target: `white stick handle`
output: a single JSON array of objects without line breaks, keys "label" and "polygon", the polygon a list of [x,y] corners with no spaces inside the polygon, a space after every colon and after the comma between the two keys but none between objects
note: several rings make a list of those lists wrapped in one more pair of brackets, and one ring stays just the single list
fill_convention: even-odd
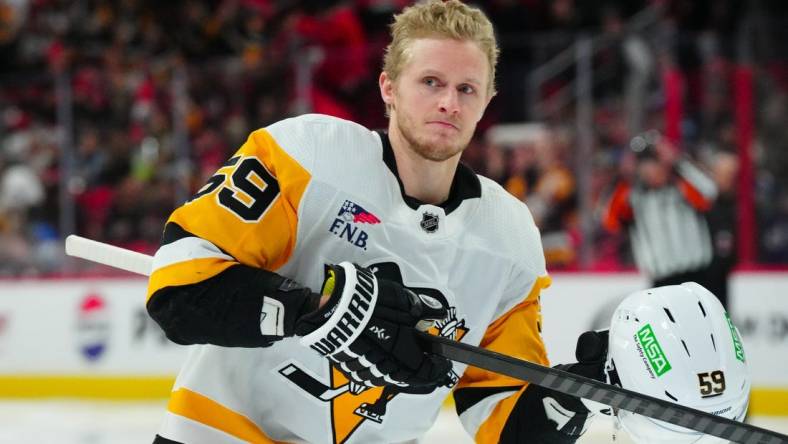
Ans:
[{"label": "white stick handle", "polygon": [[148,255],[122,248],[116,246],[75,235],[69,235],[65,240],[65,251],[67,255],[84,259],[116,268],[143,275],[149,276],[151,272],[153,257]]}]

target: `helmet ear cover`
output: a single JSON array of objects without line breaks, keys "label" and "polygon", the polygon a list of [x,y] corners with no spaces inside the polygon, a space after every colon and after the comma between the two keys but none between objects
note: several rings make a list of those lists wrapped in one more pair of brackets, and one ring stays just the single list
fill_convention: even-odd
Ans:
[{"label": "helmet ear cover", "polygon": [[[717,298],[703,287],[695,283],[654,288],[633,293],[621,302],[611,318],[608,353],[605,372],[609,383],[652,396],[736,420],[742,420],[746,413],[749,400],[750,376],[738,332]],[[713,442],[712,437],[621,410],[615,412],[621,425],[638,442]]]}]

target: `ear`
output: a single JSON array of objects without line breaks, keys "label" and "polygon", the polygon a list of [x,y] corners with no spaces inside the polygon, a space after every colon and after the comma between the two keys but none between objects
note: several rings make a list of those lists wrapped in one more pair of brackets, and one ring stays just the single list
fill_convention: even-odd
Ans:
[{"label": "ear", "polygon": [[379,80],[379,86],[382,99],[385,104],[390,106],[393,105],[394,99],[394,85],[392,80],[385,71],[380,73]]}]

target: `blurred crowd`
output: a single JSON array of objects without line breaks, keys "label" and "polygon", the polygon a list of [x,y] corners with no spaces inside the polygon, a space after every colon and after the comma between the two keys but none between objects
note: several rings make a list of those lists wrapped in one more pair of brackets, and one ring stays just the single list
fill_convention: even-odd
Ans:
[{"label": "blurred crowd", "polygon": [[[155,251],[166,216],[200,187],[253,130],[294,114],[315,111],[353,120],[374,129],[387,124],[376,86],[391,15],[411,2],[400,0],[314,1],[298,0],[224,0],[216,2],[128,0],[0,0],[0,199],[0,276],[38,275],[78,271],[88,265],[64,261],[61,239],[70,232],[147,253]],[[586,2],[575,0],[497,0],[478,3],[495,22],[502,49],[498,93],[463,159],[479,173],[494,179],[529,206],[542,230],[547,258],[552,268],[617,269],[632,267],[625,237],[602,231],[597,216],[617,178],[634,174],[635,160],[628,143],[636,133],[656,127],[675,139],[677,148],[705,168],[725,194],[736,194],[737,147],[733,79],[749,17],[778,17],[757,29],[761,45],[747,53],[756,70],[756,151],[759,261],[788,263],[788,135],[783,121],[788,109],[788,57],[780,39],[788,28],[781,2],[761,2],[763,10],[753,11],[737,0],[653,0]],[[591,155],[578,160],[578,128],[575,101],[561,102],[562,92],[575,87],[574,67],[543,79],[535,89],[529,89],[528,74],[574,44],[580,35],[594,38]],[[670,120],[667,87],[682,85],[681,114]],[[578,168],[590,170],[589,190],[578,189]],[[585,241],[593,250],[581,264],[579,250]],[[581,191],[587,198],[586,214],[579,211]],[[735,215],[735,199],[723,211]],[[670,72],[680,76],[681,82],[669,82]]]}]

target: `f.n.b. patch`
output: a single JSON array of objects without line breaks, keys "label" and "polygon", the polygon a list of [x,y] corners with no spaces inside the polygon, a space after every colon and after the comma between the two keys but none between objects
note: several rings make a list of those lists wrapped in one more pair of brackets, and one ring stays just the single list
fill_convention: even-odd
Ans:
[{"label": "f.n.b. patch", "polygon": [[337,216],[332,222],[329,228],[329,232],[359,248],[366,249],[367,242],[369,235],[361,226],[366,224],[371,225],[379,224],[381,222],[379,218],[359,205],[349,200],[345,200],[338,212]]}]

